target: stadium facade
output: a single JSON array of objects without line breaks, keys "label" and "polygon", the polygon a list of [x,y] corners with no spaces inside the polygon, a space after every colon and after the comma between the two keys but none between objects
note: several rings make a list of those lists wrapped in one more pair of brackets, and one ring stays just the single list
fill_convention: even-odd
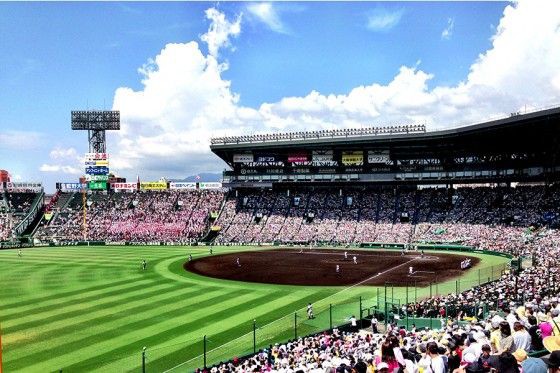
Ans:
[{"label": "stadium facade", "polygon": [[235,188],[256,187],[269,187],[294,184],[303,185],[334,184],[347,185],[397,184],[446,184],[534,182],[549,184],[558,180],[560,173],[560,107],[522,115],[515,112],[507,118],[456,128],[427,132],[423,125],[411,125],[376,128],[302,132],[278,134],[212,138],[210,149],[231,167],[223,173],[224,186]]}]

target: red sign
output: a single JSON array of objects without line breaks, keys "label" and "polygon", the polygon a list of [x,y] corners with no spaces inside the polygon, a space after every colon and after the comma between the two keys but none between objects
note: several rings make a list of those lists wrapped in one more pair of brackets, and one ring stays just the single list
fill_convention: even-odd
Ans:
[{"label": "red sign", "polygon": [[288,157],[288,162],[292,163],[301,162],[307,162],[308,160],[308,155],[304,153],[300,153],[296,154],[289,154]]}]

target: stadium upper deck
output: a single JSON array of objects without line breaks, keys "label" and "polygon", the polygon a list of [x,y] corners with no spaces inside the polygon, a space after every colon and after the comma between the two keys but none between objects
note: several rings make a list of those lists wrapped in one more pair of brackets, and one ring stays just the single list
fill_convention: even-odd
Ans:
[{"label": "stadium upper deck", "polygon": [[516,114],[506,118],[463,127],[436,131],[426,131],[424,125],[328,131],[302,132],[283,134],[245,136],[212,139],[211,150],[226,162],[232,169],[224,172],[224,183],[228,186],[248,186],[269,187],[277,183],[349,183],[465,183],[526,181],[552,182],[560,178],[560,107],[520,115]]}]

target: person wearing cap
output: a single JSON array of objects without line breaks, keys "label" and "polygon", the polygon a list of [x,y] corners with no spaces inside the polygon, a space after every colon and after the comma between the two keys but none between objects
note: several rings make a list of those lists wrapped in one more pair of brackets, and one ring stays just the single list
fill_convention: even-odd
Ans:
[{"label": "person wearing cap", "polygon": [[556,351],[551,352],[551,354],[547,356],[540,358],[544,361],[548,368],[549,373],[556,373],[560,372],[560,350],[556,350]]},{"label": "person wearing cap", "polygon": [[547,373],[548,368],[544,361],[539,358],[529,357],[526,359],[520,364],[522,368],[523,373]]}]

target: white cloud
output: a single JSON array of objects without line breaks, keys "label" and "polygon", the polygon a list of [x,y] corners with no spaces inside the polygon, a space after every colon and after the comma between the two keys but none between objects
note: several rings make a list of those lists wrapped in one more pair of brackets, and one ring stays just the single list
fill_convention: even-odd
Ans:
[{"label": "white cloud", "polygon": [[448,18],[448,20],[446,28],[442,31],[441,36],[441,38],[445,40],[449,40],[451,37],[453,33],[454,23],[454,18]]},{"label": "white cloud", "polygon": [[366,26],[369,30],[376,31],[386,31],[391,29],[397,25],[400,21],[405,11],[401,9],[392,11],[382,8],[376,8],[369,13],[367,17],[367,22]]},{"label": "white cloud", "polygon": [[233,22],[228,21],[225,17],[225,15],[214,8],[208,8],[205,13],[207,18],[212,21],[208,32],[201,36],[201,40],[207,43],[210,56],[217,57],[219,49],[221,48],[230,46],[230,36],[238,36],[241,31],[241,14],[237,16]]},{"label": "white cloud", "polygon": [[6,131],[0,131],[0,146],[10,149],[15,149],[19,150],[26,149],[31,149],[39,147],[42,140],[44,136],[41,133],[32,131],[4,130]]},{"label": "white cloud", "polygon": [[62,165],[50,164],[42,164],[39,169],[40,171],[45,172],[51,172],[62,173],[66,174],[79,175],[83,173],[81,169],[75,167]]},{"label": "white cloud", "polygon": [[[206,38],[207,43],[214,43],[215,50],[205,56],[196,42],[166,45],[156,57],[141,70],[143,88],[137,91],[124,87],[117,89],[112,107],[121,111],[121,129],[116,136],[109,137],[110,149],[116,149],[111,166],[123,171],[129,170],[133,177],[139,171],[143,178],[178,177],[205,171],[219,171],[224,167],[209,150],[209,137],[214,136],[262,132],[351,127],[365,125],[401,123],[426,123],[430,129],[461,123],[473,123],[498,115],[507,115],[524,107],[540,107],[560,103],[560,2],[543,2],[525,0],[507,6],[492,41],[492,47],[474,61],[466,78],[457,85],[429,88],[428,83],[435,75],[421,70],[421,65],[400,67],[394,78],[387,84],[375,83],[356,87],[346,94],[328,96],[314,90],[304,97],[286,97],[276,102],[264,103],[257,108],[242,107],[236,94],[231,91],[230,82],[222,78],[222,73],[229,67],[216,59],[220,47],[229,45],[229,36],[217,43],[217,38]],[[210,31],[216,29],[215,22],[232,24],[218,11],[211,19]]]},{"label": "white cloud", "polygon": [[271,3],[266,2],[264,3],[251,3],[246,7],[250,15],[254,16],[257,20],[263,23],[270,29],[275,32],[287,34],[288,32],[279,15],[275,6]]},{"label": "white cloud", "polygon": [[44,163],[40,166],[39,171],[55,173],[61,173],[75,175],[79,175],[83,174],[83,169],[84,161],[83,156],[79,155],[74,147],[67,148],[56,147],[50,151],[49,156],[52,162],[52,163]]}]

